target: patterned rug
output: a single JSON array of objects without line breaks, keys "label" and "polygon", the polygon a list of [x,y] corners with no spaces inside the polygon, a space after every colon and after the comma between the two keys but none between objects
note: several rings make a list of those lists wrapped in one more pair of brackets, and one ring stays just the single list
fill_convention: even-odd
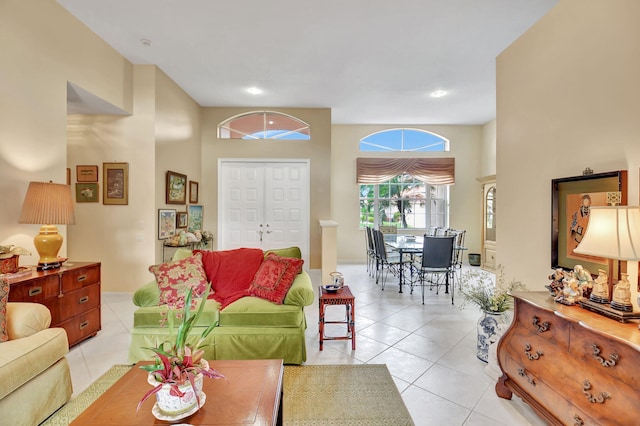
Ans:
[{"label": "patterned rug", "polygon": [[415,425],[386,366],[387,365],[328,365],[324,366],[285,366],[283,386],[283,422],[285,426],[316,426],[351,425],[355,426],[374,425],[387,425],[392,426]]},{"label": "patterned rug", "polygon": [[[283,403],[283,421],[285,426],[346,426],[387,425],[392,426],[415,425],[386,366],[382,365],[327,365],[325,366],[286,366],[283,381],[284,398]],[[45,421],[40,426],[67,426],[72,421],[130,369],[131,365],[115,365],[79,395],[71,400]]]},{"label": "patterned rug", "polygon": [[67,426],[81,413],[119,379],[131,369],[132,365],[115,365],[93,383],[86,389],[76,397],[71,400],[57,411],[39,426]]}]

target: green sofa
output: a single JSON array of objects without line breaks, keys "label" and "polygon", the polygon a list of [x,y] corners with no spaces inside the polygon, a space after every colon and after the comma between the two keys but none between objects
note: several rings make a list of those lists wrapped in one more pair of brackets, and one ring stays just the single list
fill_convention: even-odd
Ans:
[{"label": "green sofa", "polygon": [[[306,359],[305,331],[306,327],[304,307],[312,304],[315,296],[309,275],[303,270],[295,279],[282,305],[252,296],[244,296],[220,310],[220,303],[212,299],[206,300],[203,314],[191,335],[198,336],[212,323],[218,324],[205,340],[205,358],[210,360],[249,359],[283,359],[285,364],[302,364]],[[129,360],[133,363],[140,361],[153,359],[154,353],[146,348],[158,346],[162,342],[169,340],[170,328],[159,326],[163,313],[167,311],[166,305],[158,306],[160,291],[155,280],[148,283],[136,291],[133,296],[133,303],[139,307],[134,313],[134,321],[129,352]],[[300,257],[299,248],[272,251],[278,254],[289,257]],[[175,254],[172,260],[180,260],[193,254],[190,250],[179,249]]]}]

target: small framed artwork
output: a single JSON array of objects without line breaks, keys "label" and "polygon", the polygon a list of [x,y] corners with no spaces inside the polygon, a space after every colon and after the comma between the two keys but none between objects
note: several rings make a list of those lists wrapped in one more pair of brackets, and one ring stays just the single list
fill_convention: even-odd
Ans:
[{"label": "small framed artwork", "polygon": [[187,177],[186,175],[170,171],[167,171],[166,178],[166,204],[186,204]]},{"label": "small framed artwork", "polygon": [[99,202],[98,183],[76,183],[76,202]]},{"label": "small framed artwork", "polygon": [[76,165],[76,178],[77,182],[98,182],[98,165]]},{"label": "small framed artwork", "polygon": [[187,231],[191,232],[199,230],[202,231],[203,221],[203,206],[199,205],[188,205],[188,222]]},{"label": "small framed artwork", "polygon": [[589,175],[555,179],[552,180],[552,203],[551,234],[552,238],[551,257],[551,268],[573,269],[576,264],[580,264],[594,274],[600,269],[608,269],[607,260],[602,258],[577,253],[573,252],[584,236],[589,219],[590,206],[607,206],[607,192],[621,192],[621,205],[627,205],[627,171],[616,171]]},{"label": "small framed artwork", "polygon": [[178,212],[177,215],[177,228],[186,228],[188,224],[188,213],[186,212]]},{"label": "small framed artwork", "polygon": [[198,192],[199,186],[198,182],[193,181],[189,181],[189,203],[193,204],[197,204],[198,202]]},{"label": "small framed artwork", "polygon": [[158,239],[161,240],[169,238],[175,235],[176,231],[176,210],[170,209],[158,209]]},{"label": "small framed artwork", "polygon": [[108,205],[128,205],[128,163],[103,163],[103,204]]}]

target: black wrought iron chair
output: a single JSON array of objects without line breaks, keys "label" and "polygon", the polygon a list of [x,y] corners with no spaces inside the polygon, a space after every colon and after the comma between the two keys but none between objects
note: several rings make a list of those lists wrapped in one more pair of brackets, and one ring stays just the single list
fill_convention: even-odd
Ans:
[{"label": "black wrought iron chair", "polygon": [[464,245],[465,243],[466,230],[450,229],[448,231],[448,235],[451,235],[455,237],[454,242],[454,250],[453,254],[454,258],[454,266],[455,278],[460,282],[461,275],[463,263],[463,256],[466,249]]},{"label": "black wrought iron chair", "polygon": [[376,263],[376,256],[375,245],[373,239],[373,228],[366,226],[365,229],[366,249],[367,263],[367,271],[369,276],[373,277],[375,273]]},{"label": "black wrought iron chair", "polygon": [[437,237],[424,235],[423,248],[420,264],[417,265],[418,275],[416,280],[412,281],[411,286],[411,294],[415,287],[420,285],[422,294],[422,304],[424,304],[425,285],[431,288],[436,287],[436,294],[438,294],[440,286],[445,286],[445,293],[451,293],[452,305],[454,302],[454,248],[455,236],[449,236]]},{"label": "black wrought iron chair", "polygon": [[404,268],[405,266],[410,265],[410,259],[408,259],[396,252],[388,253],[386,247],[384,240],[384,234],[378,230],[373,230],[374,240],[378,265],[376,272],[376,283],[378,283],[381,276],[381,290],[384,290],[387,276],[390,271],[394,277],[400,277],[400,268]]}]

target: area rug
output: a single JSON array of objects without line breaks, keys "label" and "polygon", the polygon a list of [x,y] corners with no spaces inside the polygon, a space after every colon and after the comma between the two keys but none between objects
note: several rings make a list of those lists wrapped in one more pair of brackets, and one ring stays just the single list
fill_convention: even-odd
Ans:
[{"label": "area rug", "polygon": [[349,425],[358,426],[373,425],[388,426],[415,425],[409,413],[386,365],[366,365],[287,366],[284,373],[283,388],[283,425],[288,426],[317,426]]},{"label": "area rug", "polygon": [[66,404],[57,411],[39,426],[67,426],[101,395],[119,379],[131,369],[132,365],[115,365],[77,396],[73,398]]}]

